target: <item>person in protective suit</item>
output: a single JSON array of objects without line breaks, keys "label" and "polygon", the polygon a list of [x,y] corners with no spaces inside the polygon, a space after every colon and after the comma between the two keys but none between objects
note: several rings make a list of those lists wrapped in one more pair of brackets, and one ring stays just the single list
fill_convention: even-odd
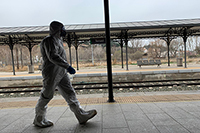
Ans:
[{"label": "person in protective suit", "polygon": [[48,127],[53,125],[53,122],[45,118],[46,115],[47,105],[53,97],[56,86],[58,90],[64,98],[68,104],[70,108],[74,113],[80,124],[85,124],[86,122],[97,114],[97,111],[95,110],[84,111],[81,107],[79,102],[76,97],[75,91],[71,84],[69,77],[67,73],[74,74],[76,73],[75,69],[68,64],[65,51],[63,47],[63,44],[62,37],[66,36],[66,31],[63,24],[59,22],[55,21],[53,21],[50,25],[50,35],[44,38],[40,45],[41,52],[43,60],[42,72],[43,80],[43,89],[42,89],[40,97],[35,108],[35,114],[36,112],[35,118],[33,123],[35,126],[44,127]]}]

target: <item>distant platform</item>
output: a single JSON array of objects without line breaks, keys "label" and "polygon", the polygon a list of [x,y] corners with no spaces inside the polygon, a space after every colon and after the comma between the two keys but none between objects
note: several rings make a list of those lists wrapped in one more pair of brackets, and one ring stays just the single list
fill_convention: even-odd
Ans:
[{"label": "distant platform", "polygon": [[[182,67],[177,67],[174,65],[173,65],[169,67],[165,65],[163,65],[159,67],[155,66],[144,66],[141,68],[140,68],[137,66],[131,66],[130,65],[129,70],[121,69],[120,66],[116,67],[113,67],[112,74],[113,72],[113,76],[116,75],[126,75],[151,74],[164,74],[183,73],[199,73],[200,71],[200,65],[190,65],[186,68]],[[40,71],[35,71],[35,73],[28,74],[28,72],[16,72],[16,75],[12,75],[12,72],[0,72],[0,81],[3,80],[23,80],[38,79],[42,79],[42,76]],[[86,77],[106,76],[107,76],[107,72],[106,68],[85,68],[80,70],[74,75],[70,75],[71,78]]]}]

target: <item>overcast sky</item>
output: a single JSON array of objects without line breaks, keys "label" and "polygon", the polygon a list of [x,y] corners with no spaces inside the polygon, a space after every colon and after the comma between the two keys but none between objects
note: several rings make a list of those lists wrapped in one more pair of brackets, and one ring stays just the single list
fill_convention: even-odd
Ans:
[{"label": "overcast sky", "polygon": [[[66,25],[71,24],[79,24],[104,23],[104,0],[0,0],[0,27],[4,27],[29,26],[44,26],[49,25],[52,20],[58,20],[62,22]],[[200,0],[110,0],[110,22],[123,22],[144,21],[161,20],[184,19],[200,18]]]}]

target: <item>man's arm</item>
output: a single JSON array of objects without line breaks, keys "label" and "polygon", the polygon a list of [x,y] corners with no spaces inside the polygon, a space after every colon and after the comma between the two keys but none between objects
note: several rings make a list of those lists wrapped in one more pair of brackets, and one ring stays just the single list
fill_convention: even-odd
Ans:
[{"label": "man's arm", "polygon": [[70,65],[68,64],[67,60],[63,58],[58,54],[58,50],[56,45],[57,45],[52,37],[48,37],[50,38],[46,38],[46,40],[44,42],[44,48],[47,56],[49,60],[53,63],[66,69],[69,68]]}]

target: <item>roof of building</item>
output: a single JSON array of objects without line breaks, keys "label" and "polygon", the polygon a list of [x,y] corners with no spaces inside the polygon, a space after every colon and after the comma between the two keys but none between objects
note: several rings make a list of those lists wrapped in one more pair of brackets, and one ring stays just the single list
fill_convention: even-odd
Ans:
[{"label": "roof of building", "polygon": [[[200,18],[195,18],[197,19],[187,19],[169,20],[151,21],[129,22],[111,23],[110,26],[110,31],[111,39],[116,38],[114,39],[124,36],[125,32],[127,31],[128,38],[147,38],[165,37],[170,34],[170,36],[179,36],[183,33],[183,29],[186,28],[189,34],[187,35],[199,35],[200,33]],[[25,42],[29,39],[29,40],[37,42],[42,40],[43,38],[49,34],[49,26],[26,26],[22,27],[0,27],[0,43],[4,43],[8,39],[8,35],[15,39],[20,43],[20,41]],[[70,38],[76,38],[79,40],[87,40],[91,38],[101,38],[105,37],[105,27],[104,23],[100,23],[102,24],[83,24],[65,25],[66,30],[70,34]]]}]

